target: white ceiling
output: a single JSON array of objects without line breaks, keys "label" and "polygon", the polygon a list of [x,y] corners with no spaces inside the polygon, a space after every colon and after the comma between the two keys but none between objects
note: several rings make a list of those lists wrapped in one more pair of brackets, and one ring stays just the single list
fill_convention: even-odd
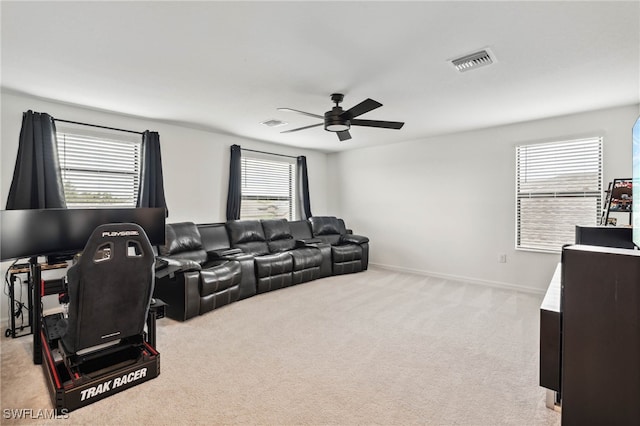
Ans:
[{"label": "white ceiling", "polygon": [[[436,135],[640,102],[640,2],[480,2],[268,2],[1,2],[2,24],[2,84],[3,88],[58,101],[191,126],[237,136],[329,152],[417,139]],[[402,130],[351,127],[352,140],[342,142],[321,127],[288,134],[279,131],[315,124],[315,118],[275,110],[280,106],[321,114],[331,108],[330,93],[345,93],[344,109],[370,97],[385,105],[359,118],[407,122]],[[459,74],[447,60],[488,46],[497,58],[496,64]],[[269,128],[258,123],[272,118],[289,122],[286,127]]]}]

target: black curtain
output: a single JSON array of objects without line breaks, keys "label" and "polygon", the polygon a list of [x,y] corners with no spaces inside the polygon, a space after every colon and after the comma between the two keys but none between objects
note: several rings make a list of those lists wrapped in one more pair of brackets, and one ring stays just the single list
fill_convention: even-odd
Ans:
[{"label": "black curtain", "polygon": [[301,219],[305,220],[312,217],[310,202],[308,180],[307,165],[305,156],[299,156],[297,159],[297,177],[298,209],[301,215]]},{"label": "black curtain", "polygon": [[235,144],[231,146],[230,159],[229,184],[228,189],[227,207],[226,214],[227,220],[236,220],[240,219],[241,201],[241,147]]},{"label": "black curtain", "polygon": [[53,118],[45,113],[39,113],[29,110],[23,114],[22,126],[20,134],[18,152],[6,206],[6,210],[27,209],[66,208],[66,204],[58,155],[55,124]]},{"label": "black curtain", "polygon": [[165,215],[169,216],[164,193],[163,177],[159,136],[158,132],[152,132],[147,130],[143,134],[142,138],[143,142],[142,147],[142,166],[141,179],[138,196],[137,207],[160,207],[165,208]]}]

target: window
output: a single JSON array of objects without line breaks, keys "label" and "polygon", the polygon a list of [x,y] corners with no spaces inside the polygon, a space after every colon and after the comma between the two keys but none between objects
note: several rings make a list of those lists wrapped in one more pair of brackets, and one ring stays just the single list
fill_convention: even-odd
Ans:
[{"label": "window", "polygon": [[93,131],[85,129],[58,127],[57,132],[58,152],[67,207],[72,208],[115,207],[136,207],[140,180],[142,138],[137,135]]},{"label": "window", "polygon": [[295,190],[296,186],[296,159],[282,156],[258,153],[242,149],[241,166],[241,206],[240,219],[282,219],[295,220],[296,214]]},{"label": "window", "polygon": [[563,244],[575,242],[575,225],[597,225],[601,211],[602,199],[602,138],[586,139],[516,146],[516,248],[553,252],[559,252]]}]

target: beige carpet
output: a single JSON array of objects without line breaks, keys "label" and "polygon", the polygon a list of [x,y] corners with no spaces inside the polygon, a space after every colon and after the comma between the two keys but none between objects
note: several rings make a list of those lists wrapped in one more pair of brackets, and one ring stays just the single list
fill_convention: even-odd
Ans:
[{"label": "beige carpet", "polygon": [[[538,310],[543,296],[370,268],[366,273],[327,278],[247,299],[183,323],[164,318],[158,322],[158,348],[162,356],[160,377],[75,411],[66,420],[23,420],[18,423],[83,424],[373,424],[480,425],[560,425],[560,414],[544,408],[544,390],[538,386]],[[52,407],[41,367],[31,364],[31,337],[2,340],[2,423],[14,423],[6,417],[5,409],[28,408],[35,410]]]}]

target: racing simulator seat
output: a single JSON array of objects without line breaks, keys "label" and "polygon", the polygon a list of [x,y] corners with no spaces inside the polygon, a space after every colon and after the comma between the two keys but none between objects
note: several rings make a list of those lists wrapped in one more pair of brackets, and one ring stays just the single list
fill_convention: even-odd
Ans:
[{"label": "racing simulator seat", "polygon": [[159,374],[159,353],[146,342],[144,329],[153,292],[155,256],[147,235],[139,225],[130,223],[117,223],[98,226],[91,235],[84,249],[67,272],[68,318],[60,314],[43,318],[47,341],[43,346],[44,358],[47,362],[53,400],[57,407],[71,410],[95,401],[155,377]]}]

